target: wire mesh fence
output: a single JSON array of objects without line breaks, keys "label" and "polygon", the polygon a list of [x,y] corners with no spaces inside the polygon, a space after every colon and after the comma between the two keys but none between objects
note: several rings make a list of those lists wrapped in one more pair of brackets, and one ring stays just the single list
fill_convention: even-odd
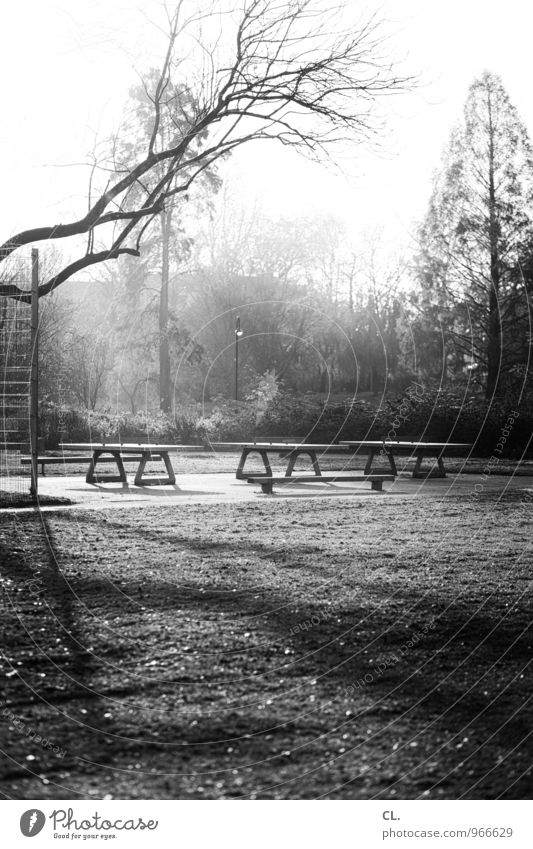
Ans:
[{"label": "wire mesh fence", "polygon": [[[31,326],[31,305],[5,296],[0,296],[0,506],[5,506],[29,496],[32,488],[31,464],[23,465],[21,461],[24,456],[29,456],[31,440],[30,420],[31,406],[32,331]],[[32,266],[31,253],[15,257],[2,262],[0,278],[2,283],[12,283],[25,291],[31,292]]]}]

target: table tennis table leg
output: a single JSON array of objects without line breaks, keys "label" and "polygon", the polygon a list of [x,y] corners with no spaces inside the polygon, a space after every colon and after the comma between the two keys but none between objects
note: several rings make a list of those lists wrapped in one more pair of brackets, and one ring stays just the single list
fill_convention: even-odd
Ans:
[{"label": "table tennis table leg", "polygon": [[[243,472],[246,460],[249,454],[253,453],[257,453],[261,456],[265,470],[264,475],[271,477],[272,475],[272,470],[268,458],[268,453],[266,450],[252,447],[245,447],[242,451],[236,473],[236,479],[245,479],[251,476]],[[254,477],[261,476],[254,474]]]},{"label": "table tennis table leg", "polygon": [[305,454],[309,456],[316,476],[320,476],[322,475],[317,456],[316,451],[312,449],[295,449],[285,454],[280,452],[280,457],[287,457],[288,455],[289,460],[285,475],[286,477],[290,477],[293,473],[296,461],[301,454]]},{"label": "table tennis table leg", "polygon": [[[167,485],[175,485],[175,474],[167,451],[161,451],[153,454],[149,451],[142,453],[141,459],[134,480],[136,486]],[[144,472],[147,462],[155,459],[159,459],[163,461],[167,472],[168,478],[154,476],[147,478],[144,477]]]},{"label": "table tennis table leg", "polygon": [[370,449],[367,461],[365,465],[364,474],[368,475],[371,474],[373,459],[375,455],[376,451],[375,449]]},{"label": "table tennis table leg", "polygon": [[412,475],[413,478],[446,478],[446,471],[444,466],[442,454],[437,455],[437,460],[438,472],[429,471],[425,472],[421,470],[422,461],[425,455],[422,453],[418,453],[414,469]]},{"label": "table tennis table leg", "polygon": [[[94,450],[92,458],[89,464],[89,468],[86,477],[86,482],[92,484],[110,482],[116,482],[127,483],[127,477],[124,465],[120,453],[116,451],[102,450]],[[115,461],[119,474],[118,476],[112,475],[98,476],[95,471],[98,460],[101,455],[106,453],[111,454]]]},{"label": "table tennis table leg", "polygon": [[392,451],[389,449],[385,448],[384,450],[388,458],[392,474],[396,477],[398,475],[394,457]]}]

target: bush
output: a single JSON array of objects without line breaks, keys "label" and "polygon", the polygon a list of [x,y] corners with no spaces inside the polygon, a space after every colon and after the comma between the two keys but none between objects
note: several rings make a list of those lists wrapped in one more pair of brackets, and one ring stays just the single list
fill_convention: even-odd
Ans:
[{"label": "bush", "polygon": [[250,438],[255,432],[255,421],[256,405],[252,402],[229,401],[224,399],[219,399],[209,416],[200,419],[199,426],[205,434],[207,439],[211,442],[224,441],[242,441]]},{"label": "bush", "polygon": [[[502,456],[520,457],[525,450],[527,456],[531,456],[533,452],[530,442],[533,429],[533,416],[530,410],[522,405],[518,408],[507,397],[491,402],[477,396],[445,389],[418,386],[417,391],[386,400],[384,414],[390,425],[385,437],[402,439],[417,438],[427,441],[447,441],[473,443],[475,456],[491,456],[499,442],[505,429],[510,431],[506,438]],[[513,422],[509,428],[508,421],[515,411],[519,412],[518,417],[512,416]]]},{"label": "bush", "polygon": [[121,442],[159,442],[201,444],[205,441],[205,430],[197,419],[190,416],[178,413],[174,416],[169,416],[162,413],[150,414],[143,411],[136,414],[80,410],[73,410],[48,403],[40,409],[40,431],[46,449],[57,449],[60,442],[116,441]]},{"label": "bush", "polygon": [[[198,444],[221,441],[242,441],[264,435],[284,437],[291,435],[302,437],[311,442],[330,443],[345,439],[419,439],[427,441],[473,443],[476,456],[491,456],[506,429],[504,447],[501,456],[513,457],[532,456],[533,410],[527,405],[514,406],[506,397],[490,404],[480,397],[412,383],[401,395],[389,397],[378,407],[365,400],[327,402],[313,393],[297,396],[280,391],[257,416],[257,401],[231,401],[219,398],[209,416],[197,417],[195,412],[179,412],[173,417],[158,413],[118,414],[70,410],[49,404],[41,410],[41,431],[47,449],[57,448],[59,442],[116,441]],[[520,413],[508,426],[509,417],[515,409]]]},{"label": "bush", "polygon": [[[328,443],[346,439],[386,439],[465,442],[474,445],[473,453],[478,456],[491,456],[502,437],[502,430],[509,430],[502,453],[508,457],[533,456],[531,437],[533,430],[533,413],[528,405],[522,404],[516,409],[509,397],[490,403],[478,396],[412,383],[402,394],[387,398],[379,407],[362,400],[328,403],[313,395],[297,396],[284,395],[275,399],[267,411],[261,430],[270,434],[282,436],[292,434],[304,436],[309,441]],[[517,409],[520,414],[509,427],[508,422],[511,415]]]},{"label": "bush", "polygon": [[344,439],[380,438],[378,433],[381,429],[381,417],[368,402],[351,400],[329,403],[320,397],[309,393],[303,396],[296,396],[285,394],[275,399],[268,409],[261,425],[261,431],[281,436],[294,434],[305,437],[307,441],[328,443]]}]

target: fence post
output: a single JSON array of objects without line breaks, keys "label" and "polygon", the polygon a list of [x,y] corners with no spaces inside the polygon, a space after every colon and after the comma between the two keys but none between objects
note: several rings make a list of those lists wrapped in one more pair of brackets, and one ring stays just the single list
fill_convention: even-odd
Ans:
[{"label": "fence post", "polygon": [[39,281],[39,254],[38,249],[32,248],[31,253],[32,274],[31,285],[31,364],[30,387],[30,440],[31,462],[31,480],[30,493],[36,499],[38,492],[38,370],[38,335],[39,313],[39,297],[38,293]]}]

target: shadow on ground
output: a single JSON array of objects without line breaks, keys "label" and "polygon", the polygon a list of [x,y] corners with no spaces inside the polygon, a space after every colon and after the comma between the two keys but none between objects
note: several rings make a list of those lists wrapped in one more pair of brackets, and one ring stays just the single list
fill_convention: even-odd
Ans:
[{"label": "shadow on ground", "polygon": [[[294,505],[289,515],[282,504],[134,512],[85,513],[7,518],[1,523],[6,645],[3,667],[9,683],[8,706],[24,726],[57,743],[66,754],[57,756],[3,716],[0,729],[6,753],[2,787],[5,797],[32,798],[114,797],[119,798],[497,798],[526,798],[531,784],[531,604],[522,525],[508,513],[494,521],[450,507],[431,517],[420,503],[406,516],[395,516],[395,505],[359,506],[355,524],[353,505],[325,506]],[[452,531],[435,545],[435,528],[447,521]],[[506,521],[506,540],[502,546],[501,526]],[[483,545],[474,543],[482,525]]]}]

